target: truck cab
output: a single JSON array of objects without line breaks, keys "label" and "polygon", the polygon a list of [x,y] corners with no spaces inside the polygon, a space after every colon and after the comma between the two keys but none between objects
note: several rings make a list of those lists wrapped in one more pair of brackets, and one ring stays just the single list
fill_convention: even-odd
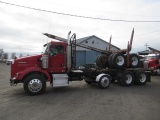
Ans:
[{"label": "truck cab", "polygon": [[[48,45],[47,43],[45,47],[46,47],[44,54],[42,56],[42,61],[46,56],[47,60],[43,61],[42,62],[43,69],[45,69],[50,73],[65,73],[67,71],[66,60],[66,49],[67,43],[63,42],[50,42]],[[43,66],[46,65],[48,66]]]},{"label": "truck cab", "polygon": [[[67,43],[65,42],[53,42],[53,41],[44,45],[44,49],[45,49],[43,54],[30,56],[19,58],[14,60],[11,65],[11,77],[10,81],[11,85],[14,85],[20,83],[24,83],[24,90],[30,94],[37,94],[45,89],[46,83],[44,82],[49,81],[50,81],[51,84],[53,84],[53,78],[56,79],[55,76],[59,77],[58,76],[59,75],[56,74],[60,74],[59,76],[65,77],[66,77],[67,69],[67,62],[66,53]],[[36,91],[41,90],[38,92]],[[64,82],[67,83],[67,81]]]}]

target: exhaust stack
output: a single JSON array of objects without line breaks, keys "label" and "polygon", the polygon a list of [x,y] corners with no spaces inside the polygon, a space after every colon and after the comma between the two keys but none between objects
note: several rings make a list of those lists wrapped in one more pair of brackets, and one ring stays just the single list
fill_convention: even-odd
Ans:
[{"label": "exhaust stack", "polygon": [[70,72],[71,66],[71,51],[70,38],[71,31],[69,31],[67,38],[68,36],[67,44],[68,42],[66,53],[67,51],[66,55],[67,53],[67,59],[66,57],[67,61],[67,72]]}]

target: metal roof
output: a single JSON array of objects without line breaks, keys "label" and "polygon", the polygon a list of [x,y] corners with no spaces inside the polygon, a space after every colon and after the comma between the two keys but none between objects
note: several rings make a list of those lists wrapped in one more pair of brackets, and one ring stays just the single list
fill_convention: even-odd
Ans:
[{"label": "metal roof", "polygon": [[[92,38],[93,37],[94,37],[108,44],[109,44],[109,43],[102,39],[94,35],[86,37],[78,39],[77,38],[77,42],[80,43],[84,42]],[[111,45],[111,46],[117,48],[119,50],[121,49],[116,46],[112,44]]]}]

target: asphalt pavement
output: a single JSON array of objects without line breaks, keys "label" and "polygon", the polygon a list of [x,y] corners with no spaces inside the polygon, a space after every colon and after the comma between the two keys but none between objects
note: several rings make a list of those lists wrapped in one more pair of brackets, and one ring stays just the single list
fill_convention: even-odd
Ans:
[{"label": "asphalt pavement", "polygon": [[134,85],[130,87],[123,87],[115,83],[110,85],[109,89],[100,89],[95,85],[87,85],[84,81],[80,81],[70,82],[70,85],[66,87],[52,88],[48,83],[45,93],[41,95],[34,96],[30,96],[25,93],[23,89],[23,84],[19,84],[16,86],[10,86],[9,82],[10,76],[10,65],[5,65],[7,64],[0,63],[0,120],[160,120],[160,76],[152,76],[151,79],[152,82],[147,84],[143,86]]}]

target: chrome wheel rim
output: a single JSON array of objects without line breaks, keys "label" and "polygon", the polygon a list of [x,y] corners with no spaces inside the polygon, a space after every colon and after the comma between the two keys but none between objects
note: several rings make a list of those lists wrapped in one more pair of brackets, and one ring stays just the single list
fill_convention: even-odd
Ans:
[{"label": "chrome wheel rim", "polygon": [[133,79],[132,76],[133,75],[127,74],[125,78],[125,82],[128,84],[131,84]]},{"label": "chrome wheel rim", "polygon": [[109,84],[109,79],[107,77],[103,77],[101,81],[101,83],[103,87],[107,87]]},{"label": "chrome wheel rim", "polygon": [[33,92],[37,92],[41,90],[42,86],[42,82],[38,79],[34,79],[30,81],[28,85],[29,90]]},{"label": "chrome wheel rim", "polygon": [[146,75],[145,74],[141,74],[140,77],[140,82],[142,82],[142,83],[146,81]]},{"label": "chrome wheel rim", "polygon": [[124,57],[122,56],[118,56],[116,60],[117,65],[122,66],[124,63]]},{"label": "chrome wheel rim", "polygon": [[134,56],[131,58],[132,64],[133,66],[134,64],[134,66],[138,64],[138,58]]}]

